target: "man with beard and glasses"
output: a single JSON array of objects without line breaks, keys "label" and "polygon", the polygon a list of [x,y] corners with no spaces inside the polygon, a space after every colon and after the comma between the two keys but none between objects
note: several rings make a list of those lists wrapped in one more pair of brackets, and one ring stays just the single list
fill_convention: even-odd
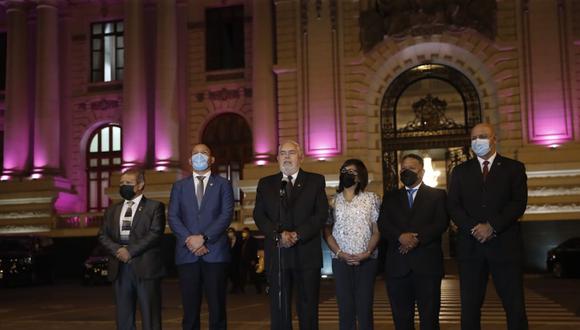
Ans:
[{"label": "man with beard and glasses", "polygon": [[396,330],[414,330],[415,303],[418,307],[421,330],[436,330],[440,328],[439,320],[441,284],[443,273],[443,256],[441,244],[441,238],[448,226],[448,217],[446,209],[446,191],[427,186],[422,180],[424,174],[423,159],[415,154],[408,154],[402,157],[400,177],[403,187],[388,194],[384,198],[379,223],[379,228],[382,235],[388,242],[385,267],[387,289]]},{"label": "man with beard and glasses", "polygon": [[297,311],[300,329],[318,330],[318,307],[320,280],[320,271],[322,264],[321,229],[328,215],[328,202],[325,191],[325,178],[321,175],[304,171],[300,167],[303,160],[303,154],[299,144],[293,141],[286,141],[279,146],[278,157],[280,172],[260,179],[257,188],[256,201],[253,216],[258,227],[265,236],[265,265],[270,286],[271,318],[271,329],[276,330],[292,329],[291,297],[294,287],[297,294]]}]

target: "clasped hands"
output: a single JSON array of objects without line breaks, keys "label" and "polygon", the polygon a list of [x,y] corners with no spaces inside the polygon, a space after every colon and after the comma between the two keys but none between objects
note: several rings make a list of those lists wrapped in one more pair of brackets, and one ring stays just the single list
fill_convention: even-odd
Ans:
[{"label": "clasped hands", "polygon": [[336,254],[338,258],[344,260],[348,265],[355,266],[359,265],[362,261],[370,257],[371,253],[370,251],[366,251],[361,253],[355,254],[349,254],[342,251],[340,251]]},{"label": "clasped hands", "polygon": [[475,226],[471,229],[471,235],[477,239],[480,243],[484,243],[490,240],[494,237],[495,237],[495,233],[493,227],[487,222],[485,223],[480,223]]},{"label": "clasped hands", "polygon": [[190,252],[199,257],[209,253],[209,250],[205,244],[205,241],[203,235],[191,235],[186,238],[185,242],[187,247],[190,251]]},{"label": "clasped hands", "polygon": [[400,245],[398,249],[399,253],[403,254],[404,255],[408,253],[415,248],[419,244],[418,233],[407,232],[403,233],[399,236],[399,241]]},{"label": "clasped hands", "polygon": [[293,231],[294,232],[286,231],[282,231],[279,235],[279,241],[278,243],[279,247],[288,248],[293,246],[297,243],[299,238],[297,232]]},{"label": "clasped hands", "polygon": [[115,257],[120,261],[124,263],[128,263],[131,259],[131,257],[130,253],[126,247],[125,246],[121,246],[116,252]]}]

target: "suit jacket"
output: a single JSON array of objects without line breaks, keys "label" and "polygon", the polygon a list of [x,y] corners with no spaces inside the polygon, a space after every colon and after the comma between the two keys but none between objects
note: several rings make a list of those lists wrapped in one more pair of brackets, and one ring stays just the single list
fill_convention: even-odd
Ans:
[{"label": "suit jacket", "polygon": [[[138,206],[133,218],[129,239],[129,243],[126,247],[131,255],[130,263],[134,272],[139,278],[148,279],[159,278],[165,275],[165,269],[162,256],[161,241],[164,233],[166,222],[165,211],[165,207],[163,203],[156,201],[147,199],[143,196]],[[115,280],[117,276],[120,261],[115,256],[116,252],[121,246],[120,237],[119,223],[124,200],[109,207],[105,212],[103,222],[98,235],[99,242],[110,252],[111,256],[108,266],[108,276],[111,281]]]},{"label": "suit jacket", "polygon": [[[229,247],[226,231],[232,221],[234,203],[232,187],[228,180],[216,174],[211,174],[207,182],[201,206],[198,205],[195,190],[194,179],[192,175],[178,181],[173,185],[170,196],[168,216],[169,225],[176,237],[176,249],[175,256],[176,264],[194,263],[201,259],[206,262],[214,263],[221,262],[229,262],[230,258]],[[205,234],[209,240],[205,243],[210,252],[200,258],[190,252],[185,243],[187,236]]]},{"label": "suit jacket", "polygon": [[[457,255],[459,260],[472,258],[485,257],[495,261],[516,260],[521,260],[522,245],[519,222],[519,218],[523,215],[527,204],[527,178],[524,166],[521,162],[504,157],[498,154],[492,164],[485,183],[483,182],[482,171],[477,157],[455,167],[452,173],[449,189],[448,208],[451,218],[459,226],[459,232],[457,238]],[[496,237],[485,243],[481,244],[470,234],[470,230],[476,225],[485,222],[489,222],[496,232]]]},{"label": "suit jacket", "polygon": [[[411,209],[408,202],[408,195],[405,188],[397,190],[385,195],[378,223],[379,229],[382,235],[388,242],[385,270],[388,277],[399,277],[404,276],[411,272],[422,274],[431,274],[443,277],[443,257],[441,245],[441,237],[448,226],[448,215],[446,209],[446,194],[444,190],[429,187],[423,183],[418,189]],[[411,232],[418,233],[419,245],[404,256],[398,250],[400,246],[399,237],[403,232]]]},{"label": "suit jacket", "polygon": [[[271,269],[271,256],[276,252],[275,240],[279,231],[283,230],[296,231],[300,238],[298,243],[292,247],[284,250],[294,253],[295,262],[293,267],[297,269],[312,269],[321,268],[322,264],[321,235],[321,229],[328,216],[328,202],[325,191],[325,178],[321,175],[300,170],[294,182],[291,197],[288,201],[286,206],[281,205],[280,191],[282,176],[282,172],[260,179],[257,188],[257,193],[253,216],[258,227],[265,236],[264,248],[265,252],[265,265],[267,270]],[[283,223],[280,218],[281,212],[288,220]]]}]

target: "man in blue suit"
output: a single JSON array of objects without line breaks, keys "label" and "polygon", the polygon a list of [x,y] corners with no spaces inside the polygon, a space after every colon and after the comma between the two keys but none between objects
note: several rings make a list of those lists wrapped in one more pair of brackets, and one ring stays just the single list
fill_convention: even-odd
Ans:
[{"label": "man in blue suit", "polygon": [[210,329],[226,329],[227,325],[226,318],[226,272],[228,263],[230,259],[228,242],[226,232],[232,220],[234,202],[232,188],[228,180],[218,175],[211,173],[211,166],[215,160],[212,156],[209,147],[203,144],[198,144],[193,147],[190,162],[193,174],[176,182],[173,186],[170,197],[168,215],[168,222],[176,238],[176,259],[182,296],[183,314],[182,326],[184,330],[200,329],[200,311],[203,289],[208,304]]}]

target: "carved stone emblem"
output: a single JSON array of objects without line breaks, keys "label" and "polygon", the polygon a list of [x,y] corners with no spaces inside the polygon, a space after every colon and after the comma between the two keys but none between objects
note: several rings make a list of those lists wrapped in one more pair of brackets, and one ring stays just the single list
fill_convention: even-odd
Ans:
[{"label": "carved stone emblem", "polygon": [[359,23],[361,48],[366,52],[383,39],[384,35],[395,38],[403,38],[407,36],[437,34],[447,31],[458,32],[467,29],[472,29],[493,40],[496,36],[497,24],[496,19],[497,5],[496,0],[375,0],[375,4],[369,9],[360,13]]}]

